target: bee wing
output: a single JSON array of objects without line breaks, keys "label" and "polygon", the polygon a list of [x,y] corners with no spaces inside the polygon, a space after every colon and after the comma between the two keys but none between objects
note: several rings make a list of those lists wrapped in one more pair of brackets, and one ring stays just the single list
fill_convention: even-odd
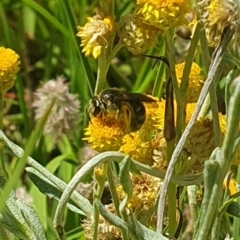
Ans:
[{"label": "bee wing", "polygon": [[116,100],[120,101],[124,101],[123,100],[127,102],[136,102],[134,101],[139,102],[155,102],[159,101],[155,99],[146,95],[139,93],[123,93],[125,94],[118,99]]}]

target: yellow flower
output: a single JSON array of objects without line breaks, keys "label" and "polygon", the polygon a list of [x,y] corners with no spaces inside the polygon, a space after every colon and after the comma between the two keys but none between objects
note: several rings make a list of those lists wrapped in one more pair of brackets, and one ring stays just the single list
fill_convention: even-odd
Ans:
[{"label": "yellow flower", "polygon": [[122,131],[124,122],[120,119],[110,116],[103,119],[95,117],[91,119],[91,121],[88,126],[85,130],[85,137],[82,139],[87,141],[91,144],[93,149],[99,152],[110,151],[115,151],[119,150],[122,143],[122,139],[124,134],[123,129]]},{"label": "yellow flower", "polygon": [[88,56],[92,54],[92,55],[95,59],[98,58],[101,53],[102,49],[103,48],[107,48],[108,46],[108,40],[113,33],[114,29],[114,24],[113,20],[109,17],[103,17],[100,15],[96,15],[93,17],[89,17],[87,18],[88,22],[82,27],[78,26],[77,28],[79,32],[77,34],[78,37],[81,37],[82,41],[80,46],[84,47],[83,48],[83,52],[85,52],[85,56]]},{"label": "yellow flower", "polygon": [[220,39],[224,29],[228,26],[233,29],[237,31],[240,23],[240,14],[239,5],[238,1],[232,0],[203,0],[205,1],[200,1],[198,4],[200,8],[201,17],[200,15],[200,17],[205,26],[206,30],[206,32],[210,46],[216,47],[219,42]]},{"label": "yellow flower", "polygon": [[196,107],[196,103],[189,103],[187,104],[186,105],[186,116],[185,121],[186,123],[189,122],[190,119]]},{"label": "yellow flower", "polygon": [[[98,228],[97,239],[100,240],[107,240],[105,239],[117,240],[122,239],[120,229],[119,229],[113,225],[112,225],[105,220],[101,215],[99,219]],[[84,220],[83,221],[82,227],[84,228],[84,233],[87,240],[92,240],[93,238],[93,232],[94,222],[94,217],[92,216],[88,216],[88,218]],[[115,214],[115,209],[112,204],[108,204],[110,205],[105,205],[108,211]]]},{"label": "yellow flower", "polygon": [[147,165],[152,165],[152,153],[153,149],[150,141],[146,139],[146,133],[145,135],[141,132],[137,132],[135,133],[131,133],[124,136],[122,142],[123,140],[123,143],[119,151],[124,153],[127,155],[128,155],[137,161],[138,161]]},{"label": "yellow flower", "polygon": [[159,130],[163,129],[164,123],[165,102],[165,100],[161,100],[161,102],[158,98],[148,95],[148,97],[150,97],[156,100],[156,102],[148,103],[144,103],[144,104],[146,111],[146,118],[145,122],[142,127],[143,132],[144,131],[153,130]]},{"label": "yellow flower", "polygon": [[137,10],[138,8],[137,14],[142,18],[145,23],[149,25],[154,26],[164,31],[171,27],[175,27],[183,24],[186,23],[185,15],[190,11],[190,8],[187,0],[137,0]]},{"label": "yellow flower", "polygon": [[206,118],[202,118],[198,120],[197,120],[194,125],[185,143],[184,148],[185,149],[189,156],[187,166],[189,167],[193,166],[193,170],[199,170],[200,167],[201,171],[203,168],[202,163],[209,158],[212,152],[215,148],[214,136],[213,127],[213,123],[212,119]]},{"label": "yellow flower", "polygon": [[[137,176],[133,175],[131,176],[133,185],[133,193],[131,199],[129,199],[127,204],[127,208],[134,212],[136,209],[137,218],[139,218],[145,214],[154,204],[156,200],[158,191],[162,184],[162,180],[160,179],[144,173],[142,173],[141,176]],[[126,194],[125,193],[121,185],[117,185],[117,190],[120,200],[123,200]],[[150,225],[154,225],[155,223],[151,221],[145,224],[148,226]],[[150,219],[153,220],[155,219]]]},{"label": "yellow flower", "polygon": [[[201,74],[201,69],[197,64],[193,62],[192,64],[190,73],[189,78],[188,89],[186,93],[185,99],[186,103],[192,103],[197,102],[199,96],[204,82],[204,80]],[[179,86],[182,80],[183,68],[184,70],[185,63],[181,63],[176,65],[176,73]]]},{"label": "yellow flower", "polygon": [[[233,195],[238,192],[237,187],[236,188],[237,183],[234,179],[230,179],[228,180],[226,177],[223,182],[223,185],[226,190],[227,188],[231,196],[232,195]],[[229,181],[229,185],[227,185],[228,181]]]},{"label": "yellow flower", "polygon": [[12,50],[8,48],[0,47],[0,82],[2,83],[3,91],[5,92],[11,88],[14,84],[14,79],[13,79],[16,73],[18,72],[19,68],[19,63],[20,63],[19,59],[19,55],[17,54]]},{"label": "yellow flower", "polygon": [[135,55],[140,54],[144,52],[150,48],[152,46],[156,44],[158,35],[160,34],[160,30],[155,27],[145,24],[136,14],[132,14],[126,16],[122,18],[119,24],[119,30],[118,34],[123,43],[127,49]]},{"label": "yellow flower", "polygon": [[152,144],[154,149],[153,154],[153,158],[154,162],[152,166],[153,167],[159,170],[166,170],[168,164],[167,159],[167,154],[166,141],[163,135],[163,131],[156,133],[152,141]]},{"label": "yellow flower", "polygon": [[[164,123],[165,105],[166,103],[164,99],[163,99],[160,101],[155,103],[155,107],[153,104],[149,105],[149,103],[144,103],[144,104],[146,107],[146,120],[142,128],[142,130],[163,130],[164,128]],[[186,105],[186,123],[189,121],[192,115],[196,105],[196,103],[189,103],[187,104]],[[175,100],[174,103],[174,114],[175,120],[176,122],[177,110],[177,104]]]}]

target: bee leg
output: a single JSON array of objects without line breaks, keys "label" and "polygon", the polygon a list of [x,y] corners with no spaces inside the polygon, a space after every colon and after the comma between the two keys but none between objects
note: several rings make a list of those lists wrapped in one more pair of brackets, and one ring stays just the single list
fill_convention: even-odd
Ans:
[{"label": "bee leg", "polygon": [[128,106],[122,106],[122,109],[121,110],[123,114],[124,127],[124,131],[129,131],[129,132],[131,131],[130,126],[131,125],[132,113]]},{"label": "bee leg", "polygon": [[120,114],[120,110],[118,109],[116,110],[115,119],[117,119],[118,118]]}]

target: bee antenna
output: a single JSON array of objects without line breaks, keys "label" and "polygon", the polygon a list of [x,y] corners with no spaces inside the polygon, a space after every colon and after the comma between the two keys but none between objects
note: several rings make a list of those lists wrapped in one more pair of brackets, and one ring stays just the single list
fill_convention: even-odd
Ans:
[{"label": "bee antenna", "polygon": [[169,63],[168,59],[164,56],[159,56],[147,55],[143,54],[140,56],[148,57],[149,58],[156,59],[155,63],[153,64],[152,69],[153,69],[159,60],[162,61],[169,67]]}]

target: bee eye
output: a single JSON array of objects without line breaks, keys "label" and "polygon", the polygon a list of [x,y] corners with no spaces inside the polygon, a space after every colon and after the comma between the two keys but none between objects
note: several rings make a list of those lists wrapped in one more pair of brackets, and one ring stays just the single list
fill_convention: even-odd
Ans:
[{"label": "bee eye", "polygon": [[107,107],[107,103],[103,102],[102,103],[103,106],[106,110],[108,106]]},{"label": "bee eye", "polygon": [[93,115],[96,116],[100,114],[101,110],[101,108],[100,107],[96,107],[94,110],[94,111]]}]

